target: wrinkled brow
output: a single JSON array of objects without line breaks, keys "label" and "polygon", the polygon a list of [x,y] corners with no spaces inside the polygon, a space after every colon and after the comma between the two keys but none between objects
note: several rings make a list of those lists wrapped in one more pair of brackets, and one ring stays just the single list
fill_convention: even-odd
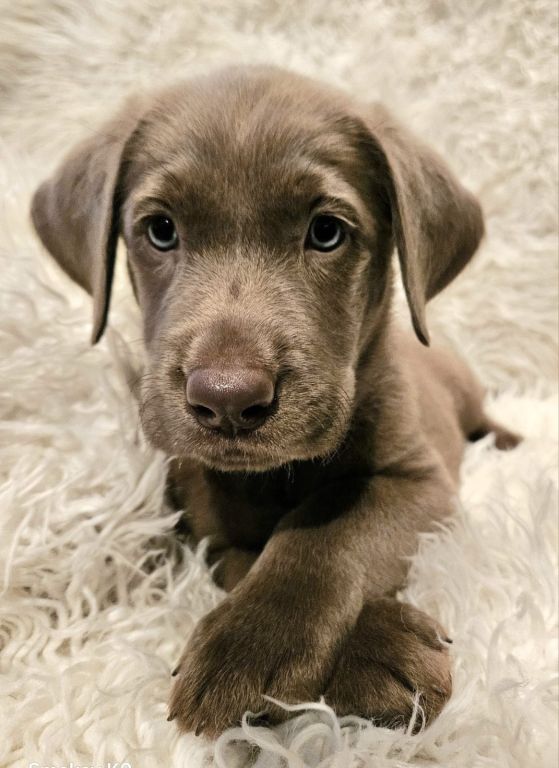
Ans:
[{"label": "wrinkled brow", "polygon": [[[351,226],[370,228],[374,226],[374,220],[367,206],[359,192],[344,175],[343,169],[334,164],[329,165],[306,159],[291,158],[281,163],[270,165],[270,177],[276,179],[283,179],[282,189],[278,199],[295,201],[301,201],[305,214],[318,209],[337,215],[346,220]],[[159,166],[156,173],[147,176],[133,188],[126,206],[131,215],[133,225],[148,216],[160,213],[173,214],[175,207],[184,203],[186,193],[190,199],[196,198],[196,188],[190,188],[187,192],[186,173],[178,174],[171,169]],[[248,192],[251,196],[256,193]]]},{"label": "wrinkled brow", "polygon": [[322,208],[333,214],[337,214],[344,218],[354,227],[365,226],[373,226],[373,219],[359,192],[344,176],[339,168],[312,163],[308,165],[300,179],[300,183],[305,185],[309,183],[315,185],[316,194],[314,198],[318,207]]}]

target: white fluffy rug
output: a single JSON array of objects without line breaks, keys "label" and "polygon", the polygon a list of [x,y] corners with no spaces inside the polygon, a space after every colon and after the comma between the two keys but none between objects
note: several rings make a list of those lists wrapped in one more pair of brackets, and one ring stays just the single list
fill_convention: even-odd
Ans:
[{"label": "white fluffy rug", "polygon": [[[128,765],[132,768],[190,768],[257,765],[261,768],[403,768],[407,766],[550,768],[557,762],[557,570],[556,227],[557,205],[556,4],[548,0],[264,0],[119,0],[0,1],[0,518],[0,766]],[[339,722],[325,706],[305,707],[298,718],[276,730],[248,727],[226,733],[216,744],[178,735],[165,718],[171,668],[197,619],[220,599],[199,553],[181,550],[170,531],[176,518],[162,507],[163,461],[144,444],[127,387],[141,347],[135,309],[122,279],[114,304],[111,334],[98,348],[89,348],[90,303],[43,254],[27,223],[29,194],[75,138],[105,117],[126,92],[231,61],[274,61],[339,83],[366,97],[383,99],[446,155],[464,180],[482,197],[489,235],[475,264],[431,309],[431,329],[462,350],[491,390],[491,411],[527,437],[511,454],[497,453],[488,438],[469,448],[464,468],[463,508],[450,528],[423,540],[405,597],[440,618],[454,636],[454,695],[438,721],[417,736],[384,730],[350,717]]]}]

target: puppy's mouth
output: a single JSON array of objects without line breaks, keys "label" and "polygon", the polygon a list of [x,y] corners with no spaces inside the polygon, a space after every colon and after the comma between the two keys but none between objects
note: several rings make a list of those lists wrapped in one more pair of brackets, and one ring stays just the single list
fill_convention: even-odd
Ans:
[{"label": "puppy's mouth", "polygon": [[214,455],[212,456],[200,452],[196,457],[210,469],[218,470],[224,472],[244,472],[249,473],[270,471],[290,462],[289,457],[285,456],[282,461],[278,460],[278,456],[272,457],[267,457],[260,455],[250,456],[246,454],[232,454],[220,453],[219,456]]},{"label": "puppy's mouth", "polygon": [[198,424],[194,430],[190,454],[212,469],[223,471],[250,472],[262,472],[272,470],[293,462],[328,456],[334,450],[344,434],[338,419],[326,417],[313,425],[305,424],[303,419],[299,420],[298,428],[291,427],[286,433],[281,424],[281,414],[277,414],[279,418],[278,424],[273,417],[259,428],[247,430],[232,427],[230,433],[219,430],[202,429]]},{"label": "puppy's mouth", "polygon": [[226,471],[266,471],[277,467],[292,460],[290,453],[280,442],[275,443],[268,439],[264,439],[258,428],[245,429],[234,424],[225,424],[218,430],[197,428],[195,456],[211,468]]}]

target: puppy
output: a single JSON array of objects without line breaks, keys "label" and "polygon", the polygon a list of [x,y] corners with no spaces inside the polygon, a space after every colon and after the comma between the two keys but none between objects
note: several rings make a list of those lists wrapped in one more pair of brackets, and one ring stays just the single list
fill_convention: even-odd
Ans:
[{"label": "puppy", "polygon": [[[495,432],[498,448],[514,447],[519,437],[492,422],[482,411],[482,389],[462,361],[429,347],[425,303],[452,281],[474,255],[484,231],[480,207],[436,155],[416,140],[379,105],[363,105],[334,89],[274,68],[237,68],[198,78],[129,102],[120,114],[70,153],[54,176],[33,197],[32,218],[41,240],[63,269],[94,298],[93,342],[99,340],[106,325],[117,239],[126,241],[130,278],[142,313],[148,364],[140,396],[142,424],[149,441],[172,457],[169,482],[173,497],[185,512],[194,539],[209,536],[220,582],[231,594],[199,624],[179,663],[169,711],[182,730],[215,735],[238,722],[247,708],[277,721],[283,711],[263,699],[263,693],[290,703],[324,697],[339,714],[354,713],[392,726],[409,720],[417,693],[426,723],[441,710],[452,689],[447,634],[432,617],[395,599],[419,536],[452,513],[464,441]],[[416,339],[397,330],[391,318],[392,252],[396,249]]]}]

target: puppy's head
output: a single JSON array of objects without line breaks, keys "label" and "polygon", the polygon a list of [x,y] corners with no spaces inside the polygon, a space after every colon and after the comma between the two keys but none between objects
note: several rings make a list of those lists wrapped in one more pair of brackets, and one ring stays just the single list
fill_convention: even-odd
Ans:
[{"label": "puppy's head", "polygon": [[144,429],[154,444],[174,456],[193,455],[210,466],[225,470],[265,470],[293,460],[329,455],[341,441],[351,417],[360,359],[388,321],[391,249],[396,245],[414,327],[421,341],[428,343],[424,312],[426,301],[447,285],[474,254],[483,230],[480,208],[435,155],[414,140],[380,107],[361,107],[342,94],[301,77],[269,68],[230,71],[188,82],[149,99],[131,102],[119,116],[70,154],[56,175],[40,187],[33,200],[32,218],[43,243],[71,277],[94,296],[94,341],[105,328],[117,238],[124,237],[134,290],[142,311],[149,365],[141,398]]}]

